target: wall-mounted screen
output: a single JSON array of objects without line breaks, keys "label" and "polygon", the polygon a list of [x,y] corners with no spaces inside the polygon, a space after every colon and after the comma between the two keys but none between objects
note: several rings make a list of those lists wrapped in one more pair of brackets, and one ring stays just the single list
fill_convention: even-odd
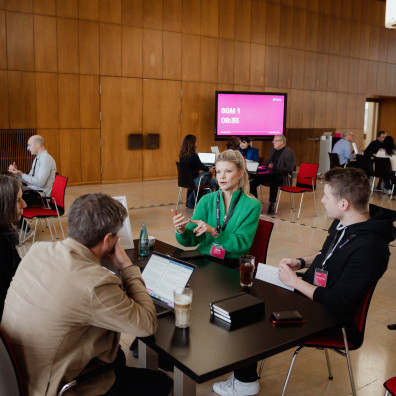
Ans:
[{"label": "wall-mounted screen", "polygon": [[276,135],[285,134],[286,122],[286,115],[287,93],[249,92],[223,91],[216,91],[216,101],[215,140],[223,140],[227,139],[231,136],[247,136],[254,140],[270,140]]}]

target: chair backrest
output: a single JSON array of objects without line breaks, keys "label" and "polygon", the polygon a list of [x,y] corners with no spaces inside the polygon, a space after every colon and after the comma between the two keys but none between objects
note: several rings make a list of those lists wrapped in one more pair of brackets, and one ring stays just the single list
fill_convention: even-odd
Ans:
[{"label": "chair backrest", "polygon": [[273,227],[273,223],[260,219],[258,225],[254,239],[251,247],[248,254],[255,256],[255,264],[257,268],[258,262],[266,263],[266,260],[269,242]]},{"label": "chair backrest", "polygon": [[306,163],[301,163],[301,164],[297,177],[297,187],[302,187],[312,189],[312,185],[313,185],[313,189],[316,189],[316,183],[318,167],[318,164]]},{"label": "chair backrest", "polygon": [[8,343],[4,335],[0,329],[0,395],[23,395],[22,383],[14,356]]},{"label": "chair backrest", "polygon": [[181,187],[185,188],[194,189],[195,187],[194,181],[190,165],[188,163],[184,163],[176,162],[178,173],[178,186]]},{"label": "chair backrest", "polygon": [[340,167],[340,163],[338,154],[336,153],[331,153],[329,152],[330,165],[330,169],[334,168],[335,167]]},{"label": "chair backrest", "polygon": [[374,176],[379,177],[390,178],[392,171],[390,159],[391,158],[374,157],[374,173],[373,171]]},{"label": "chair backrest", "polygon": [[53,186],[51,196],[56,199],[56,204],[58,208],[62,213],[63,215],[64,209],[64,205],[65,191],[68,179],[69,178],[60,175],[56,175]]},{"label": "chair backrest", "polygon": [[357,154],[356,157],[356,167],[362,169],[366,174],[369,178],[372,172],[372,161],[370,157],[368,156]]}]

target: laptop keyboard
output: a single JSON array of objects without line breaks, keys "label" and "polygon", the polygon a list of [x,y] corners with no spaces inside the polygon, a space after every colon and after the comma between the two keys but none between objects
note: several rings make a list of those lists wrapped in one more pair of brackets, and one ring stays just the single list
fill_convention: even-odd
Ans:
[{"label": "laptop keyboard", "polygon": [[157,305],[154,301],[154,304],[156,311],[157,314],[161,313],[165,311],[169,310],[169,308],[164,307],[158,304]]}]

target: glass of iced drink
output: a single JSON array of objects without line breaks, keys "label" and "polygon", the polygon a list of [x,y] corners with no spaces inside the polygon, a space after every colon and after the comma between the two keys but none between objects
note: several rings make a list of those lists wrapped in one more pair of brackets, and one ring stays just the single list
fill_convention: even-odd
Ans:
[{"label": "glass of iced drink", "polygon": [[175,322],[175,326],[181,328],[186,328],[190,326],[190,315],[192,300],[193,293],[192,289],[188,288],[178,288],[174,290],[174,302]]}]

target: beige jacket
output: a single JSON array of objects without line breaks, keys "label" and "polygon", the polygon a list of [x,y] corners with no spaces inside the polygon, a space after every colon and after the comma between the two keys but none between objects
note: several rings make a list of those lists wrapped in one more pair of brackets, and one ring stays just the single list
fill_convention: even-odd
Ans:
[{"label": "beige jacket", "polygon": [[[153,335],[157,327],[156,313],[151,299],[147,292],[138,267],[132,266],[122,271],[122,282],[112,273],[100,265],[99,261],[89,249],[70,237],[60,243],[44,242],[34,244],[28,253],[21,262],[7,294],[1,326],[10,341],[18,362],[29,396],[56,395],[60,387],[85,370],[97,365],[96,358],[104,362],[112,362],[115,358],[119,344],[120,332],[141,336]],[[105,393],[114,383],[115,376],[112,371],[91,383],[73,391],[69,391],[66,395],[97,395]]]}]

